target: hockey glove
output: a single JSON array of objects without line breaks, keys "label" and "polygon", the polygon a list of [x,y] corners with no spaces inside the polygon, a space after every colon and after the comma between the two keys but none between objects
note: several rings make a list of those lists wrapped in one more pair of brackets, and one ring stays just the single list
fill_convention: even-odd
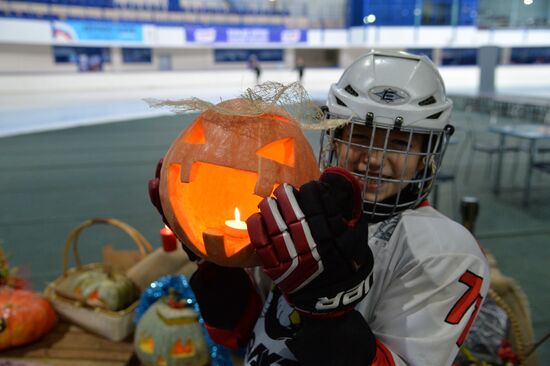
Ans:
[{"label": "hockey glove", "polygon": [[340,317],[332,318],[301,317],[302,326],[293,337],[286,340],[286,344],[299,362],[299,366],[347,366],[370,365],[376,354],[376,339],[366,321],[360,313],[354,310]]},{"label": "hockey glove", "polygon": [[314,316],[333,317],[342,315],[352,310],[355,305],[366,296],[372,281],[373,257],[367,242],[368,236],[367,224],[362,215],[362,203],[360,183],[348,172],[340,168],[328,168],[321,176],[319,181],[314,181],[304,184],[298,191],[288,184],[281,184],[274,192],[275,198],[267,197],[259,203],[260,212],[251,216],[247,221],[249,236],[257,254],[260,258],[264,271],[280,289],[291,305],[299,311]]}]

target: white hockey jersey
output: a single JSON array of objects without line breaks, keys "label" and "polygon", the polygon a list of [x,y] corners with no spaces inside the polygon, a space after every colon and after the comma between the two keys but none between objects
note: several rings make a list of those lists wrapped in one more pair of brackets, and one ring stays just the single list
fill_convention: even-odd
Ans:
[{"label": "white hockey jersey", "polygon": [[[489,266],[475,239],[464,227],[449,219],[430,207],[423,207],[408,211],[380,223],[369,225],[369,245],[374,255],[373,282],[368,294],[356,307],[366,320],[377,338],[389,351],[393,360],[382,364],[432,366],[451,365],[466,334],[489,288]],[[291,308],[277,289],[269,293],[247,348],[245,364],[250,366],[279,365],[284,366],[299,365],[284,342],[294,334],[301,321],[298,313]]]}]

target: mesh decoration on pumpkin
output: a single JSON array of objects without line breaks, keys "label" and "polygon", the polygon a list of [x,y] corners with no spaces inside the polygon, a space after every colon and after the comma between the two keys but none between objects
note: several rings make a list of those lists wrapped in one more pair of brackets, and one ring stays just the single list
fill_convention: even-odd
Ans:
[{"label": "mesh decoration on pumpkin", "polygon": [[185,114],[191,112],[200,112],[211,111],[229,116],[242,116],[253,117],[270,113],[281,108],[298,121],[303,129],[310,130],[320,130],[334,128],[348,123],[351,119],[326,119],[324,110],[312,100],[307,92],[300,83],[296,82],[285,84],[272,81],[268,81],[248,89],[236,98],[242,102],[238,105],[216,104],[197,98],[192,98],[176,100],[145,99],[149,106],[155,108],[169,107],[175,114]]},{"label": "mesh decoration on pumpkin", "polygon": [[243,221],[258,210],[257,206],[261,199],[270,195],[277,186],[284,182],[298,187],[307,182],[318,178],[320,173],[317,159],[302,130],[321,130],[349,122],[345,120],[326,120],[323,108],[314,103],[299,82],[286,85],[275,82],[267,82],[253,88],[249,88],[237,98],[215,104],[196,98],[177,100],[147,100],[152,107],[170,107],[177,115],[193,111],[200,112],[194,120],[175,140],[165,155],[160,173],[159,195],[164,215],[168,224],[183,244],[198,256],[220,265],[236,267],[253,267],[259,263],[245,230],[237,236],[226,224],[240,212]]}]

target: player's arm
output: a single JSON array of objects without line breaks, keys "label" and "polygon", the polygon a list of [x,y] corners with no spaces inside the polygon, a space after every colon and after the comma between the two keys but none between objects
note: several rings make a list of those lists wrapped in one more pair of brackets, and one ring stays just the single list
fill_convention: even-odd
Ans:
[{"label": "player's arm", "polygon": [[361,189],[357,180],[348,172],[339,168],[329,168],[322,175],[319,181],[312,181],[302,186],[299,191],[287,184],[281,184],[274,192],[274,197],[265,198],[259,205],[260,213],[253,215],[247,221],[251,241],[261,261],[264,272],[271,278],[290,304],[300,313],[301,327],[287,345],[301,365],[370,365],[376,354],[376,340],[363,316],[354,310],[355,305],[366,296],[372,284],[373,257],[368,244],[367,224],[362,215]]},{"label": "player's arm", "polygon": [[196,296],[206,327],[211,338],[217,343],[233,349],[244,346],[249,339],[262,307],[262,299],[258,293],[255,285],[247,272],[241,268],[234,268],[222,267],[209,262],[202,262],[190,280],[190,284]]},{"label": "player's arm", "polygon": [[378,303],[371,326],[379,342],[392,357],[395,365],[451,365],[457,354],[468,332],[487,293],[489,285],[489,273],[487,264],[481,257],[464,254],[448,254],[431,256],[411,265],[407,271],[396,274],[396,279],[383,293]]}]

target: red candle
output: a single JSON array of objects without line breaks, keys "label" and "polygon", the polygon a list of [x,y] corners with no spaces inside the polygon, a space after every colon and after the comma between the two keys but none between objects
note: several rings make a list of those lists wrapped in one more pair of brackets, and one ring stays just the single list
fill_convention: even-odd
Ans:
[{"label": "red candle", "polygon": [[177,241],[176,237],[172,231],[171,230],[171,229],[166,226],[160,230],[160,234],[161,236],[163,249],[168,252],[169,252],[173,251],[177,249]]}]

